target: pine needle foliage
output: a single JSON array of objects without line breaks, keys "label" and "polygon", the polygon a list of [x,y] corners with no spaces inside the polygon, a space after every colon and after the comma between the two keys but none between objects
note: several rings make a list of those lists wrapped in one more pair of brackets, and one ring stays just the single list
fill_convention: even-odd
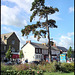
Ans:
[{"label": "pine needle foliage", "polygon": [[[50,7],[45,5],[45,0],[34,0],[33,4],[32,2],[32,6],[30,10],[31,11],[33,11],[32,15],[30,17],[30,22],[32,22],[32,20],[36,17],[34,16],[39,16],[39,20],[41,20],[43,18],[47,20],[45,22],[37,21],[36,24],[28,25],[26,25],[24,29],[21,30],[22,34],[23,37],[24,35],[28,37],[28,35],[32,32],[34,34],[34,38],[37,38],[38,42],[42,36],[43,37],[46,38],[46,34],[48,33],[48,45],[49,49],[48,47],[49,51],[48,51],[51,56],[50,43],[50,34],[49,36],[50,32],[49,34],[49,28],[57,28],[56,21],[52,19],[48,19],[48,15],[51,15],[55,13],[55,12],[59,12],[58,8],[53,8],[51,5]],[[40,30],[37,30],[38,27]],[[42,30],[42,28],[43,28],[43,29]]]}]

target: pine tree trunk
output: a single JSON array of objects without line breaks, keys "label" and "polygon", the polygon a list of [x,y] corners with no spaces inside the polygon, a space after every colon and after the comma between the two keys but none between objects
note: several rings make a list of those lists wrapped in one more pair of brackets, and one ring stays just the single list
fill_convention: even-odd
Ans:
[{"label": "pine tree trunk", "polygon": [[[49,64],[51,61],[51,49],[50,38],[49,28],[47,24],[47,28],[48,36],[48,52],[49,60]],[[48,16],[46,14],[46,21],[48,25]]]}]

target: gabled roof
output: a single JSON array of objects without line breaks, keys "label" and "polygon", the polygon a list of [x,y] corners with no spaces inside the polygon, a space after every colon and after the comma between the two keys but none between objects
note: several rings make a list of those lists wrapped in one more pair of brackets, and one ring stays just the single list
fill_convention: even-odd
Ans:
[{"label": "gabled roof", "polygon": [[5,38],[3,37],[5,36],[7,40],[14,32],[10,32],[12,33],[1,34],[1,38]]},{"label": "gabled roof", "polygon": [[57,48],[62,50],[63,52],[68,51],[65,47],[57,46]]},{"label": "gabled roof", "polygon": [[6,44],[2,41],[1,39],[1,44]]},{"label": "gabled roof", "polygon": [[[48,46],[37,43],[31,42],[30,44],[32,45],[36,48],[40,48],[48,50]],[[59,49],[52,46],[51,45],[51,50],[59,50]],[[22,48],[28,43],[24,44],[21,48],[22,50]]]},{"label": "gabled roof", "polygon": [[39,44],[40,43],[35,43],[31,42],[32,45],[36,48],[48,49],[49,48],[45,45]]}]

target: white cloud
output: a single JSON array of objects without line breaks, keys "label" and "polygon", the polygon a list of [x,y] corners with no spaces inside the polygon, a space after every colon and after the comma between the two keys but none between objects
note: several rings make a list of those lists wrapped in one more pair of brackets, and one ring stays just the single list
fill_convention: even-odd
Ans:
[{"label": "white cloud", "polygon": [[69,13],[74,12],[74,7],[70,7],[69,9]]},{"label": "white cloud", "polygon": [[60,20],[61,20],[63,19],[59,17],[60,13],[58,12],[54,13],[56,14],[49,15],[49,19]]},{"label": "white cloud", "polygon": [[8,25],[21,26],[27,25],[27,22],[23,19],[21,19],[22,17],[19,18],[18,15],[20,12],[20,11],[16,6],[13,8],[8,7],[4,5],[2,5],[1,8],[1,24]]},{"label": "white cloud", "polygon": [[57,42],[57,45],[60,46],[64,47],[68,49],[70,46],[74,47],[74,42],[72,38],[70,36],[74,35],[72,34],[74,33],[68,33],[67,35],[69,36],[65,36],[63,35],[59,38],[60,42]]},{"label": "white cloud", "polygon": [[2,1],[7,1],[15,3],[19,8],[20,9],[26,10],[24,11],[28,13],[31,14],[30,10],[32,3],[34,0],[4,0]]},{"label": "white cloud", "polygon": [[68,33],[68,35],[69,37],[74,35],[74,32],[70,33]]}]

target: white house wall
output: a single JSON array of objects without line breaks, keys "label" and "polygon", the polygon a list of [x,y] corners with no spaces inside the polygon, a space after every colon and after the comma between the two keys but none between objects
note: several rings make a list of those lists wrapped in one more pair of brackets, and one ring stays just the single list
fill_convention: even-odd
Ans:
[{"label": "white house wall", "polygon": [[31,43],[27,43],[22,49],[24,54],[24,60],[28,59],[28,62],[30,62],[34,60],[35,58],[34,59],[35,53],[35,47],[30,44]]}]

